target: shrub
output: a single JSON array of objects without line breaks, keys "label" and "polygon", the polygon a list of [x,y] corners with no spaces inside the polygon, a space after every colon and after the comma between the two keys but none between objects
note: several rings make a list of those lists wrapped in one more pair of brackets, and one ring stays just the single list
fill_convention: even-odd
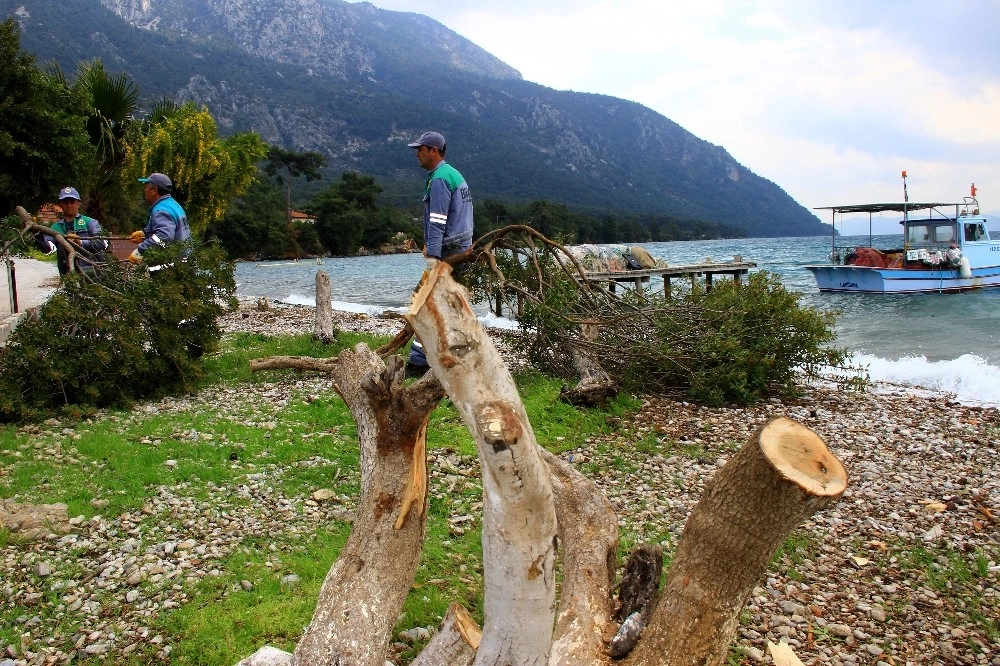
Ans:
[{"label": "shrub", "polygon": [[126,405],[136,399],[191,390],[201,375],[199,356],[216,348],[221,335],[217,319],[233,301],[235,290],[232,266],[215,247],[172,246],[159,252],[145,255],[154,265],[162,261],[167,268],[151,273],[111,263],[92,282],[75,274],[67,275],[63,285],[39,310],[37,317],[28,317],[14,331],[6,347],[0,350],[0,420],[36,420],[63,408],[85,411],[98,407]]},{"label": "shrub", "polygon": [[[570,379],[577,375],[573,355],[583,352],[595,360],[625,389],[635,392],[682,393],[695,400],[710,404],[752,404],[769,395],[796,396],[801,376],[818,376],[827,368],[844,371],[834,380],[856,389],[866,386],[863,372],[850,366],[848,351],[833,347],[835,314],[800,304],[801,294],[786,290],[775,273],[759,272],[749,276],[745,284],[719,280],[710,291],[698,284],[686,290],[676,281],[670,295],[625,289],[619,296],[600,288],[585,288],[562,247],[537,235],[521,238],[492,240],[483,250],[487,260],[478,262],[466,281],[480,303],[502,292],[510,302],[515,294],[521,305],[520,326],[524,349],[532,363],[545,371]],[[596,338],[583,335],[583,330],[596,331]]]}]

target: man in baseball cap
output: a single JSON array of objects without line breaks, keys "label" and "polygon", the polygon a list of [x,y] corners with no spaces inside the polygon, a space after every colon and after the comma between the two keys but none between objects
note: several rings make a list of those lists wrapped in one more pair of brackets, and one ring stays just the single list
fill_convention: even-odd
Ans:
[{"label": "man in baseball cap", "polygon": [[[473,235],[473,206],[469,187],[464,178],[457,170],[445,161],[446,143],[442,133],[427,131],[416,141],[408,144],[415,152],[419,164],[428,174],[423,195],[424,212],[423,219],[424,243],[424,257],[440,259],[466,251],[471,247]],[[421,376],[429,367],[424,350],[419,340],[414,337],[406,367],[406,376]]]},{"label": "man in baseball cap", "polygon": [[[105,261],[105,251],[108,246],[107,241],[97,238],[103,234],[99,221],[79,213],[81,198],[76,188],[68,186],[59,190],[57,197],[58,204],[63,213],[63,218],[55,222],[51,228],[64,236],[65,239],[81,247],[93,256],[94,260],[101,263]],[[69,254],[61,245],[56,245],[58,270],[62,276],[73,270],[69,262]],[[76,254],[74,262],[78,268],[90,273],[94,270],[92,262]]]},{"label": "man in baseball cap", "polygon": [[144,178],[137,178],[138,182],[146,184],[152,184],[169,192],[172,190],[172,183],[169,177],[161,173],[155,172]]},{"label": "man in baseball cap", "polygon": [[443,155],[446,149],[446,144],[443,135],[437,132],[431,131],[423,133],[417,141],[407,144],[411,148],[418,148],[422,146],[437,149]]},{"label": "man in baseball cap", "polygon": [[162,173],[155,172],[144,178],[138,178],[137,181],[144,184],[143,194],[146,201],[151,206],[145,230],[132,232],[131,240],[138,245],[128,258],[131,263],[138,264],[143,261],[143,254],[152,247],[163,247],[170,243],[187,241],[191,234],[185,211],[171,195],[172,183],[169,177]]}]

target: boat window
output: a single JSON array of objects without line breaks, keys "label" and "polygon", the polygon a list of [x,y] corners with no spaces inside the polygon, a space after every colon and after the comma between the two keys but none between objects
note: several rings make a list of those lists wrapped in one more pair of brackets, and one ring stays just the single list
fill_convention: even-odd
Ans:
[{"label": "boat window", "polygon": [[955,231],[952,225],[942,226],[934,227],[934,241],[943,243],[955,240]]},{"label": "boat window", "polygon": [[912,224],[906,227],[906,241],[909,243],[924,243],[928,241],[929,237],[929,228],[925,225],[912,225]]},{"label": "boat window", "polygon": [[975,223],[973,224],[965,224],[965,241],[981,241],[985,236],[984,224],[979,223]]},{"label": "boat window", "polygon": [[957,240],[957,230],[955,225],[950,223],[938,224],[931,223],[927,224],[917,224],[909,223],[906,229],[906,242],[912,245],[933,245],[946,244]]}]

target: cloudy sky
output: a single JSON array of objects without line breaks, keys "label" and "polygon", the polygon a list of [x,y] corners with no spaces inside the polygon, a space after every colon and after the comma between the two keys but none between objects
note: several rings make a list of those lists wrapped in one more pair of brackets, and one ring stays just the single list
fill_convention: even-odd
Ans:
[{"label": "cloudy sky", "polygon": [[606,94],[638,102],[659,112],[701,138],[722,146],[752,171],[777,183],[805,207],[902,200],[901,170],[907,170],[910,201],[958,201],[975,181],[984,210],[1000,210],[1000,13],[1000,0],[478,0],[462,4],[449,0],[371,0],[380,8],[429,15],[519,70],[527,80],[557,89]]}]

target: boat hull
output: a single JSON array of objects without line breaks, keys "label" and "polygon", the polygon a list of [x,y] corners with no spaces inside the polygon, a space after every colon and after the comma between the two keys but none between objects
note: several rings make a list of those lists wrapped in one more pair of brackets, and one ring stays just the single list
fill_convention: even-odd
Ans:
[{"label": "boat hull", "polygon": [[969,277],[961,277],[958,269],[897,269],[857,266],[815,265],[804,267],[812,273],[821,292],[864,293],[939,293],[958,292],[990,288],[1000,288],[1000,266],[973,268]]}]

